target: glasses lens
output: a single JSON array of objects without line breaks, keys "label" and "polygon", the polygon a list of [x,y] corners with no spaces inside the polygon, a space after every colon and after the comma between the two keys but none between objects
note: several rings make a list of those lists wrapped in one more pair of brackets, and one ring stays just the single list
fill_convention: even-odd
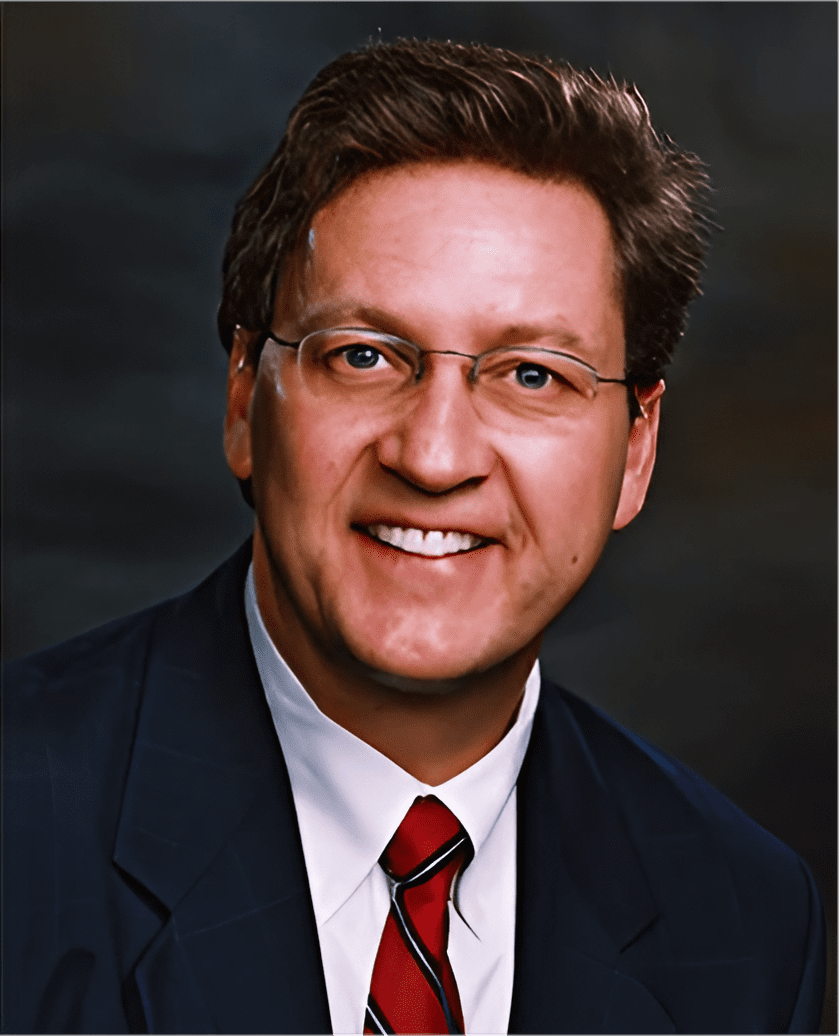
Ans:
[{"label": "glasses lens", "polygon": [[532,413],[536,416],[559,414],[575,410],[597,394],[597,374],[581,361],[564,354],[534,347],[515,347],[497,350],[484,354],[479,365],[477,379],[482,394],[502,408],[519,413]]},{"label": "glasses lens", "polygon": [[[402,391],[417,383],[422,369],[422,354],[416,346],[399,338],[362,328],[335,328],[312,333],[302,340],[299,350],[300,368],[308,388],[316,394],[325,394],[350,405],[355,401],[365,405],[398,397]],[[502,347],[482,354],[470,379],[478,400],[489,406],[497,418],[571,416],[597,395],[597,373],[580,360],[562,353],[533,346]]]},{"label": "glasses lens", "polygon": [[355,390],[366,393],[387,394],[400,388],[415,378],[419,365],[419,354],[410,344],[390,336],[362,329],[338,328],[313,333],[304,339],[300,347],[300,363],[307,382],[314,391],[341,391],[344,395]]}]

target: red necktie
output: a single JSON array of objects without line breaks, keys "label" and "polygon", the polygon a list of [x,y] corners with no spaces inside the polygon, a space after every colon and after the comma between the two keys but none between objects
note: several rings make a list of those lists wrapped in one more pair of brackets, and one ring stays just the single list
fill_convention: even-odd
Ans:
[{"label": "red necktie", "polygon": [[471,841],[455,816],[436,797],[417,798],[378,861],[393,882],[390,909],[375,961],[365,1020],[365,1034],[465,1033],[458,990],[447,954],[448,932],[448,902],[456,875],[472,859]]}]

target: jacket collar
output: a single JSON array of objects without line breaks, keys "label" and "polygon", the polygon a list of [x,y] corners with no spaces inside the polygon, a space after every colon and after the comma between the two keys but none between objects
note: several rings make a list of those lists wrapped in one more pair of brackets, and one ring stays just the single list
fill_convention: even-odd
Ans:
[{"label": "jacket collar", "polygon": [[248,543],[196,590],[163,606],[152,637],[135,740],[113,860],[166,921],[138,963],[133,979],[148,1031],[266,1031],[326,1032],[330,1026],[316,930],[289,781],[257,672],[246,629],[243,588],[252,545]]}]

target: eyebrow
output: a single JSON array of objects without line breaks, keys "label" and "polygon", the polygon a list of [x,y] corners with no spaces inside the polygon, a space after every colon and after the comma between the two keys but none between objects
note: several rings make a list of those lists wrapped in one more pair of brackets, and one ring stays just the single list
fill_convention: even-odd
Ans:
[{"label": "eyebrow", "polygon": [[[339,303],[328,303],[306,309],[299,320],[303,334],[329,326],[352,326],[359,321],[376,330],[413,342],[413,336],[406,321],[399,316],[377,306],[357,302],[347,301]],[[502,345],[513,345],[538,342],[546,339],[563,349],[586,350],[586,340],[562,324],[535,324],[515,323],[503,327],[491,335],[496,343]]]}]

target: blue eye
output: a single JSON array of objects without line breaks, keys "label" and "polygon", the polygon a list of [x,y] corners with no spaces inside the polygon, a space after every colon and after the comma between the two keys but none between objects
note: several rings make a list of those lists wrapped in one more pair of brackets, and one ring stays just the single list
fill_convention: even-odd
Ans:
[{"label": "blue eye", "polygon": [[363,370],[375,368],[381,355],[378,350],[370,346],[362,345],[347,347],[344,351],[344,356],[348,364],[354,368]]},{"label": "blue eye", "polygon": [[539,389],[544,387],[550,379],[550,373],[542,366],[531,364],[520,364],[516,369],[515,376],[519,384],[528,389]]}]

